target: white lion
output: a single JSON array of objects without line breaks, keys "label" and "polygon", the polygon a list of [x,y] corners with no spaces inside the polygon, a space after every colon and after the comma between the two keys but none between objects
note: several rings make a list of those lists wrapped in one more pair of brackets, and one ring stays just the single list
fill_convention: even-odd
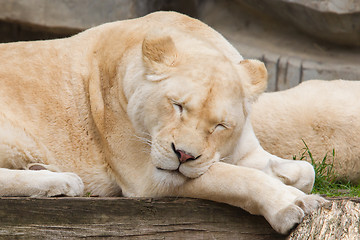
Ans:
[{"label": "white lion", "polygon": [[277,232],[286,233],[296,224],[300,222],[305,214],[317,208],[325,200],[319,196],[304,194],[311,191],[314,180],[314,170],[308,162],[284,160],[265,152],[260,146],[254,134],[250,121],[251,104],[266,87],[267,73],[263,64],[255,60],[243,60],[237,51],[218,33],[199,21],[174,12],[157,12],[138,19],[105,24],[88,30],[68,39],[6,44],[0,45],[0,167],[0,196],[52,196],[61,194],[71,196],[82,195],[83,191],[102,196],[115,196],[121,194],[131,197],[181,196],[207,199],[226,203],[243,208],[251,213],[263,215]]},{"label": "white lion", "polygon": [[[266,150],[280,157],[290,158],[294,155],[299,155],[305,147],[303,141],[307,144],[313,156],[316,161],[322,161],[325,155],[327,156],[327,164],[333,163],[333,170],[337,174],[339,179],[347,179],[356,183],[360,183],[360,113],[360,103],[359,99],[360,87],[360,81],[355,81],[335,80],[331,81],[311,80],[302,83],[294,88],[284,91],[262,94],[253,106],[252,117],[252,122],[256,135],[259,139],[262,146]],[[335,149],[335,159],[331,156]]]}]

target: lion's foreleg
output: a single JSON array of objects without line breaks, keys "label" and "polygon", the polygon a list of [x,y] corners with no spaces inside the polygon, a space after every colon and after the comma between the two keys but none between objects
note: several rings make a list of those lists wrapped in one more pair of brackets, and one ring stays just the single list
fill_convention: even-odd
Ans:
[{"label": "lion's foreleg", "polygon": [[280,180],[287,185],[295,187],[306,193],[310,193],[313,187],[315,179],[315,173],[313,168],[311,164],[305,161],[300,161],[283,159],[269,153],[264,150],[260,146],[245,158],[237,162],[237,165],[259,169],[267,174]]},{"label": "lion's foreleg", "polygon": [[300,222],[305,214],[314,210],[321,204],[326,201],[317,195],[308,195],[290,186],[285,185],[280,181],[258,170],[224,163],[214,163],[207,172],[200,177],[187,182],[184,186],[179,188],[179,195],[187,197],[192,197],[212,200],[226,203],[243,208],[253,214],[259,214],[263,215],[276,231],[285,234],[295,225]]},{"label": "lion's foreleg", "polygon": [[34,197],[66,195],[67,196],[80,196],[83,194],[84,186],[81,179],[76,174],[72,173],[63,173],[53,172],[46,170],[41,170],[37,171],[31,170],[15,170],[0,168],[0,196],[27,196]]},{"label": "lion's foreleg", "polygon": [[295,187],[306,193],[310,193],[314,184],[315,176],[314,170],[311,164],[307,162],[283,159],[271,154],[267,152],[261,147],[259,142],[254,133],[250,120],[248,119],[245,124],[244,129],[237,148],[233,157],[233,161],[236,165],[243,166],[260,170],[280,180],[287,185]]}]

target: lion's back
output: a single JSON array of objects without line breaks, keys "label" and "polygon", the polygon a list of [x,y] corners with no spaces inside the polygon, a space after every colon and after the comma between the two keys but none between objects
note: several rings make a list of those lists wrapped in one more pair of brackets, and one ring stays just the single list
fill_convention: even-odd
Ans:
[{"label": "lion's back", "polygon": [[252,117],[252,121],[256,135],[264,149],[280,157],[289,158],[302,152],[304,147],[303,139],[309,147],[315,159],[320,160],[327,154],[330,156],[334,148],[337,156],[334,165],[338,173],[343,176],[347,176],[353,179],[360,180],[360,175],[358,171],[360,167],[359,157],[360,153],[360,148],[358,144],[360,141],[360,117],[359,113],[360,107],[360,103],[358,100],[358,94],[360,91],[360,81],[349,81],[339,80],[329,81],[314,80],[304,82],[298,86],[288,90],[271,93],[266,93],[261,96],[258,101],[253,107]]}]

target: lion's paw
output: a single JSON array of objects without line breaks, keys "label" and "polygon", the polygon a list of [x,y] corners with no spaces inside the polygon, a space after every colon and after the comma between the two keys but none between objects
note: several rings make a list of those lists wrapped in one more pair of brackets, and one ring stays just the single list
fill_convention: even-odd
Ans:
[{"label": "lion's paw", "polygon": [[84,189],[84,185],[80,177],[76,174],[67,172],[63,173],[51,172],[46,170],[39,172],[37,180],[39,180],[38,184],[39,186],[38,191],[31,195],[36,197],[43,196],[51,197],[54,196],[62,196],[60,195],[69,196],[82,196]]},{"label": "lion's paw", "polygon": [[280,233],[286,234],[298,224],[300,223],[305,215],[317,209],[323,204],[327,202],[327,200],[318,195],[304,195],[295,199],[294,204],[291,204],[285,208],[279,211],[276,215],[272,220],[271,224],[274,229]]},{"label": "lion's paw", "polygon": [[270,222],[273,228],[278,232],[282,234],[286,234],[298,224],[301,222],[304,216],[305,215],[303,210],[298,206],[293,204],[292,204],[287,207],[279,211],[276,215],[272,222]]},{"label": "lion's paw", "polygon": [[295,201],[295,205],[299,206],[305,213],[305,214],[309,214],[310,212],[314,211],[320,207],[322,205],[327,202],[329,201],[325,199],[318,195],[303,195],[305,196],[298,197]]}]

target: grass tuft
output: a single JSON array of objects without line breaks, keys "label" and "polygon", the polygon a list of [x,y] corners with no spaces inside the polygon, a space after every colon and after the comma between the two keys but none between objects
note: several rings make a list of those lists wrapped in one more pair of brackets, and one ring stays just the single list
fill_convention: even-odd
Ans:
[{"label": "grass tuft", "polygon": [[333,165],[335,158],[335,149],[333,149],[330,161],[327,153],[320,162],[315,160],[307,144],[302,140],[305,146],[304,151],[300,155],[301,158],[297,159],[296,155],[292,157],[295,160],[304,160],[308,161],[313,165],[315,172],[315,181],[312,193],[317,194],[325,195],[330,197],[339,196],[360,197],[360,184],[358,185],[351,183],[350,181],[338,180],[338,175],[334,169]]}]

